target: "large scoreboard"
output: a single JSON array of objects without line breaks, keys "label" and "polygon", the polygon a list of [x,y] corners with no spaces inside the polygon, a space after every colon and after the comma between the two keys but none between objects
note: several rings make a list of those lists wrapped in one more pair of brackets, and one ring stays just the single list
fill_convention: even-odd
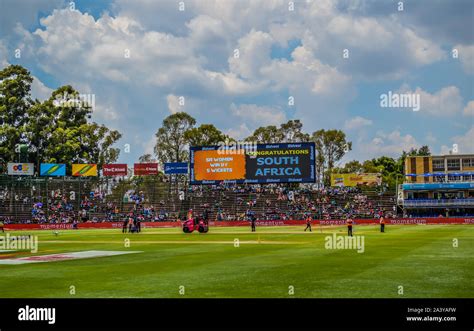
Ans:
[{"label": "large scoreboard", "polygon": [[315,182],[315,143],[282,143],[280,144],[261,144],[253,145],[253,148],[227,149],[217,146],[196,146],[190,148],[190,184],[197,184],[240,183],[282,183],[293,182],[297,183],[310,182]]}]

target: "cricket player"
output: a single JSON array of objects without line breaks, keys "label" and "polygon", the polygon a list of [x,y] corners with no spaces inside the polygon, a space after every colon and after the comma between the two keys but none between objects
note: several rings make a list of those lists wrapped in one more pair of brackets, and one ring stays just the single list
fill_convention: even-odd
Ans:
[{"label": "cricket player", "polygon": [[255,213],[251,212],[250,218],[251,222],[251,230],[252,232],[256,232],[256,218]]},{"label": "cricket player", "polygon": [[141,216],[139,216],[138,218],[137,216],[136,223],[136,232],[139,233],[141,232]]},{"label": "cricket player", "polygon": [[311,225],[312,221],[312,218],[310,214],[309,214],[306,219],[306,228],[304,230],[305,233],[308,228],[311,233],[312,231]]},{"label": "cricket player", "polygon": [[381,216],[380,219],[379,224],[380,222],[380,232],[382,233],[386,232],[384,231],[385,227],[385,220],[383,216]]},{"label": "cricket player", "polygon": [[125,217],[123,223],[122,229],[122,233],[126,233],[127,232],[127,228],[129,220],[127,217]]},{"label": "cricket player", "polygon": [[353,224],[353,220],[349,217],[346,219],[346,223],[348,228],[348,236],[353,236],[353,232],[352,228]]}]

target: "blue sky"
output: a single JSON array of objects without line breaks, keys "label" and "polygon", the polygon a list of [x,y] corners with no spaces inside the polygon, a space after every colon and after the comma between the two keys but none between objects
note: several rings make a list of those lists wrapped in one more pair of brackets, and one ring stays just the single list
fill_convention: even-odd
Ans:
[{"label": "blue sky", "polygon": [[[155,142],[154,134],[165,117],[176,111],[187,111],[201,123],[211,123],[238,139],[244,138],[259,126],[279,124],[295,118],[301,119],[307,132],[335,128],[344,130],[354,145],[342,162],[386,155],[396,157],[404,150],[427,144],[434,153],[448,153],[453,144],[458,144],[460,153],[474,153],[474,4],[467,0],[436,0],[404,1],[403,11],[398,11],[398,1],[294,1],[294,10],[289,10],[289,1],[277,0],[222,0],[184,1],[184,11],[179,11],[179,1],[114,0],[106,1],[75,1],[72,9],[70,1],[46,0],[1,0],[0,5],[0,65],[21,64],[34,74],[33,95],[40,99],[48,98],[52,90],[69,83],[82,93],[95,93],[96,108],[92,119],[122,132],[123,137],[116,146],[123,149],[126,143],[131,146],[130,153],[121,152],[120,162],[134,163],[141,154],[152,153]],[[408,108],[380,108],[380,96],[389,92],[420,95],[420,110],[415,112]],[[179,96],[186,98],[184,107],[178,104]],[[294,97],[295,106],[288,106],[289,96]],[[16,49],[21,50],[21,58],[14,57]],[[343,56],[344,49],[348,51],[348,57]]]}]

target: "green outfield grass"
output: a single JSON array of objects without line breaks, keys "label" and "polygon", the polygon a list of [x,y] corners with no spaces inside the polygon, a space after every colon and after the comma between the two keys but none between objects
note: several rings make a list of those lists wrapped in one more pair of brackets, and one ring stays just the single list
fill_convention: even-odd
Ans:
[{"label": "green outfield grass", "polygon": [[[177,228],[145,229],[139,234],[122,234],[120,230],[60,230],[58,236],[51,231],[10,231],[10,235],[33,234],[39,237],[38,255],[94,250],[137,251],[142,253],[117,256],[19,265],[0,265],[0,298],[22,297],[59,298],[140,298],[144,297],[161,298],[179,297],[190,298],[286,298],[290,297],[331,298],[431,298],[474,297],[474,226],[464,225],[440,226],[416,225],[387,226],[386,233],[380,233],[378,226],[355,226],[354,235],[364,235],[365,250],[362,254],[352,250],[325,250],[325,237],[334,233],[345,235],[345,227],[313,227],[313,233],[303,233],[303,227],[259,227],[254,234],[246,227],[211,228],[208,234],[184,234]],[[0,253],[0,259],[33,255],[24,251],[15,253]],[[130,248],[123,246],[126,238],[130,239]],[[452,246],[455,238],[460,242],[456,249]],[[69,294],[71,286],[75,287],[76,295]],[[240,247],[234,247],[234,239],[239,239]],[[180,286],[184,286],[184,295],[179,295]],[[289,294],[290,285],[294,288],[294,295]],[[399,295],[399,286],[403,286],[403,295]]]}]

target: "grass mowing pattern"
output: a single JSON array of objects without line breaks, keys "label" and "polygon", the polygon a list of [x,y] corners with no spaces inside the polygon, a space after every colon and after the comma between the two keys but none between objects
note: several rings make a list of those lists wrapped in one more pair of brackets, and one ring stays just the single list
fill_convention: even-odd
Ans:
[{"label": "grass mowing pattern", "polygon": [[[196,298],[286,298],[290,297],[333,298],[431,298],[474,297],[474,225],[393,225],[386,227],[386,233],[379,233],[379,226],[355,226],[354,235],[365,235],[365,252],[360,254],[355,250],[325,250],[325,237],[335,232],[339,235],[346,235],[346,227],[313,227],[313,233],[305,233],[302,226],[260,227],[253,234],[248,227],[211,228],[208,234],[183,234],[179,228],[145,229],[139,234],[122,234],[121,229],[107,230],[61,230],[57,236],[51,231],[11,231],[11,235],[33,234],[39,236],[39,250],[35,255],[40,255],[91,250],[123,250],[144,251],[137,254],[21,265],[0,265],[0,298],[22,297],[59,298],[123,298],[136,297],[169,298],[173,297]],[[30,252],[18,252],[14,257],[29,256]],[[130,238],[130,248],[124,247],[124,238]],[[185,286],[185,295],[178,294],[180,285]],[[70,296],[70,286],[75,286],[76,294]],[[454,237],[460,242],[458,248],[453,247]],[[294,295],[289,296],[289,286],[294,286]],[[403,286],[404,294],[398,295],[398,286]],[[240,247],[234,247],[234,239],[240,240]]]}]

